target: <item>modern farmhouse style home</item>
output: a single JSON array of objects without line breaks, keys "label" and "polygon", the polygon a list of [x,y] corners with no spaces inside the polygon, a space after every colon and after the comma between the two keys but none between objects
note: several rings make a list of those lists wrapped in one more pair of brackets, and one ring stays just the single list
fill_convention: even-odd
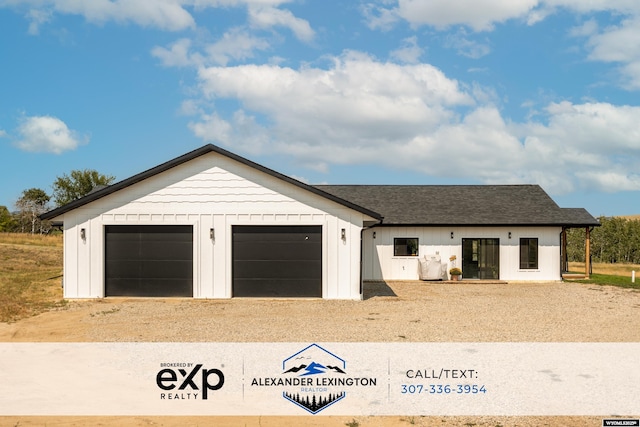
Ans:
[{"label": "modern farmhouse style home", "polygon": [[363,280],[418,280],[420,260],[439,258],[443,263],[444,278],[452,264],[462,269],[464,279],[535,280],[562,280],[563,235],[566,228],[599,226],[599,222],[583,209],[562,209],[537,185],[473,186],[310,186],[215,146],[205,146],[41,215],[64,228],[64,298],[92,298],[126,296],[218,298],[245,297],[309,297],[333,299],[361,299]]}]

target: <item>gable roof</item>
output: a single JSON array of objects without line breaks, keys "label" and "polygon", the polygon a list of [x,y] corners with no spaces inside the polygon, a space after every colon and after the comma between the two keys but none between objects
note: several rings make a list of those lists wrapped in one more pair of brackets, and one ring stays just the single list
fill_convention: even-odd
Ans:
[{"label": "gable roof", "polygon": [[201,156],[212,152],[229,158],[281,180],[349,208],[362,213],[379,221],[383,220],[380,214],[317,188],[304,183],[230,152],[212,144],[208,144],[195,150],[109,186],[93,191],[81,198],[40,215],[41,219],[46,220],[55,218],[65,213],[123,189]]},{"label": "gable roof", "polygon": [[384,218],[383,225],[417,225],[444,226],[465,225],[469,226],[524,225],[583,226],[598,226],[599,222],[584,209],[564,209],[559,207],[540,186],[536,185],[318,185],[317,188],[380,213]]}]

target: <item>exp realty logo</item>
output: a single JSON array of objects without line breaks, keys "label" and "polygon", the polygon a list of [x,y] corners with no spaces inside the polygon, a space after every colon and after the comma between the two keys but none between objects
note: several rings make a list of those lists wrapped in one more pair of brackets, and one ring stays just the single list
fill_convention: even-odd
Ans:
[{"label": "exp realty logo", "polygon": [[187,400],[198,399],[207,400],[209,391],[219,390],[224,384],[225,379],[222,371],[218,369],[204,369],[202,364],[186,363],[160,363],[161,369],[156,376],[156,383],[159,388],[165,391],[160,393],[160,400]]},{"label": "exp realty logo", "polygon": [[365,377],[350,377],[347,372],[346,361],[331,352],[316,344],[312,344],[282,361],[282,373],[277,377],[252,378],[251,386],[274,387],[282,390],[282,396],[289,401],[311,413],[316,414],[324,409],[345,398],[349,389],[355,387],[376,386],[377,379]]}]

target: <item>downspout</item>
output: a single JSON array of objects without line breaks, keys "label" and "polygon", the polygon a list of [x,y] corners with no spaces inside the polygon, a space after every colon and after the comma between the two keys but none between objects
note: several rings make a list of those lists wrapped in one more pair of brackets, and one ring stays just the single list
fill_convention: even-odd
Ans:
[{"label": "downspout", "polygon": [[567,233],[568,227],[562,227],[562,231],[560,234],[560,241],[562,245],[562,255],[561,264],[560,269],[561,267],[562,272],[567,273],[569,272],[569,254],[567,251]]},{"label": "downspout", "polygon": [[566,255],[566,227],[563,226],[559,236],[561,252],[560,255],[560,267],[559,265],[561,281],[563,278],[563,274],[567,269],[568,263],[569,262],[565,263]]}]

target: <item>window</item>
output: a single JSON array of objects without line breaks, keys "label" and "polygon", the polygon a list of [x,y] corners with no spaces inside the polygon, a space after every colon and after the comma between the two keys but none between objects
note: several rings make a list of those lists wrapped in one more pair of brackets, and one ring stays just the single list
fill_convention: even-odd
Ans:
[{"label": "window", "polygon": [[520,238],[520,269],[538,269],[538,238]]},{"label": "window", "polygon": [[418,256],[418,238],[394,238],[394,256]]}]

